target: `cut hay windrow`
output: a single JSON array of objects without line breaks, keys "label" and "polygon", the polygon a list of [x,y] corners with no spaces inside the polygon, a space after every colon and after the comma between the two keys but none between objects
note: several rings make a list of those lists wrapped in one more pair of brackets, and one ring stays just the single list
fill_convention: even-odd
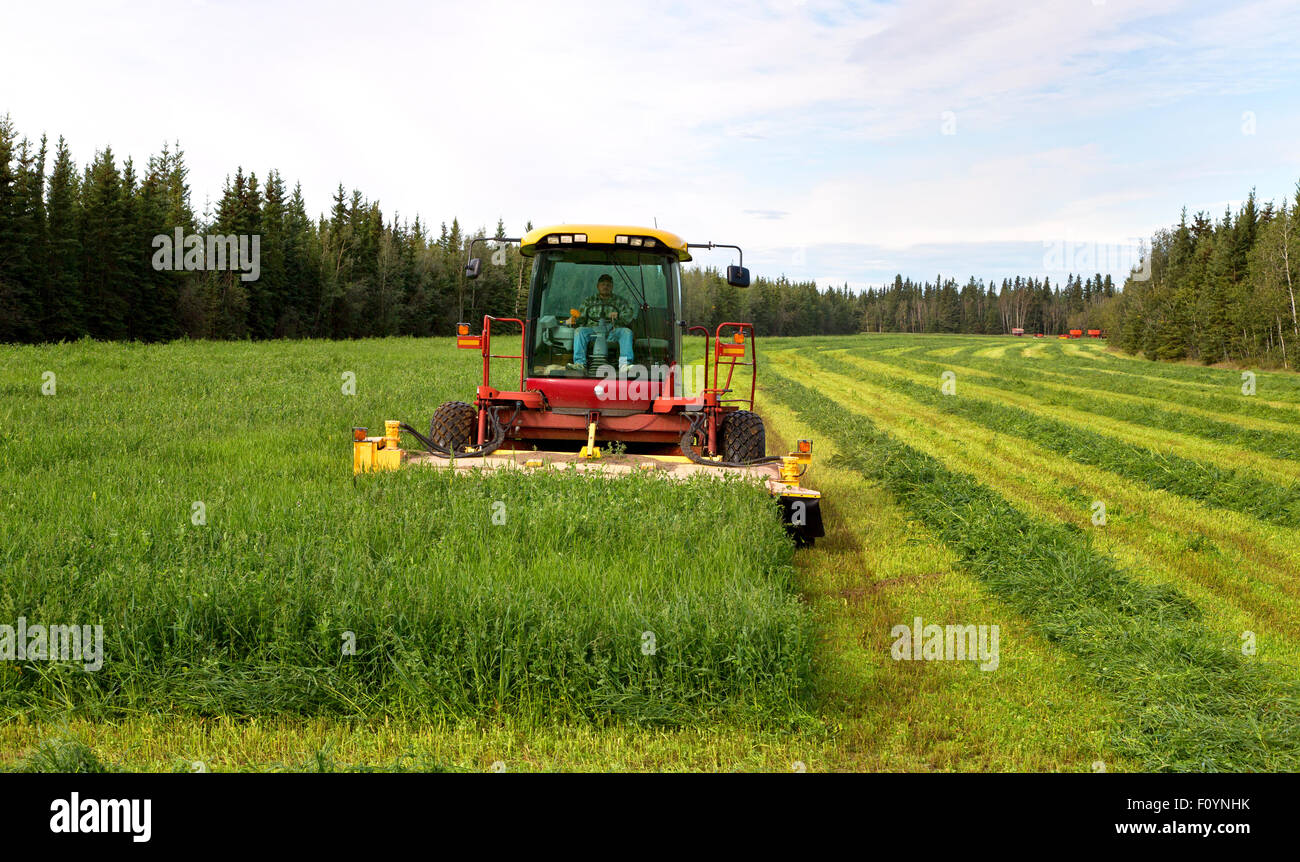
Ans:
[{"label": "cut hay windrow", "polygon": [[[1173,400],[1217,412],[1246,415],[1286,422],[1295,417],[1300,407],[1293,373],[1257,372],[1255,396],[1245,396],[1241,391],[1243,372],[1217,369],[1200,369],[1189,366],[1166,366],[1160,363],[1127,360],[1110,353],[1099,354],[1112,358],[1112,363],[1103,365],[1063,353],[1059,344],[1047,342],[1026,346],[1019,356],[990,361],[979,354],[986,338],[966,337],[974,342],[942,358],[944,362],[960,362],[971,367],[1003,371],[1012,368],[1094,382],[1099,390],[1142,395],[1159,400]],[[838,347],[876,356],[884,355],[913,360],[939,360],[933,354],[935,344],[945,344],[950,337],[915,336],[920,343],[904,350],[885,349],[896,346],[889,338],[856,336],[839,339]],[[1179,375],[1209,370],[1211,376],[1205,380],[1193,380]],[[1040,352],[1032,359],[1025,355],[1035,346]]]},{"label": "cut hay windrow", "polygon": [[[1174,364],[1148,360],[1138,357],[1120,356],[1112,367],[1115,371],[1171,381],[1176,384],[1180,383],[1204,387],[1206,392],[1215,392],[1224,387],[1231,389],[1241,385],[1243,369],[1211,368],[1187,364]],[[1264,371],[1254,371],[1262,388],[1261,398],[1291,403],[1300,405],[1300,380],[1294,372]]]},{"label": "cut hay windrow", "polygon": [[[969,359],[932,360],[877,356],[858,350],[850,350],[849,354],[858,355],[896,367],[939,374],[941,370],[967,368],[993,375],[978,377],[980,385],[1018,394],[1031,395],[1042,404],[1064,407],[1131,423],[1185,434],[1290,460],[1300,460],[1300,430],[1288,431],[1246,427],[1240,424],[1177,410],[1166,409],[1156,404],[1144,404],[1122,399],[1111,399],[1093,393],[1106,392],[1171,400],[1173,393],[1152,394],[1139,385],[1129,386],[1113,379],[1105,381],[1106,388],[1092,389],[1097,382],[1082,372],[1052,372],[1033,366],[992,363]],[[1293,427],[1300,429],[1300,412],[1289,411],[1285,413],[1265,407],[1271,414],[1266,417],[1253,410],[1249,415],[1277,422],[1291,421]],[[1062,391],[1049,388],[1052,383],[1084,388],[1089,391]],[[1195,397],[1177,394],[1178,403],[1196,407]],[[1229,399],[1215,398],[1214,404],[1233,404]]]},{"label": "cut hay windrow", "polygon": [[[1243,370],[1207,367],[1193,364],[1161,362],[1109,352],[1100,354],[1114,360],[1104,366],[1106,370],[1123,375],[1166,380],[1175,385],[1182,384],[1185,388],[1204,387],[1203,392],[1210,394],[1240,387]],[[1267,395],[1260,394],[1262,398],[1300,404],[1300,380],[1294,372],[1256,371],[1257,378]],[[1057,352],[1053,359],[1073,368],[1097,370],[1100,366],[1096,362],[1063,352],[1059,343],[1050,347]]]},{"label": "cut hay windrow", "polygon": [[[1035,415],[1018,408],[960,394],[949,396],[942,393],[937,374],[934,386],[926,386],[901,377],[878,375],[875,382],[941,412],[959,416],[999,432],[1023,437],[1072,460],[1104,469],[1156,489],[1171,492],[1216,508],[1239,512],[1272,524],[1287,527],[1300,527],[1300,488],[1271,482],[1252,474],[1143,448],[1069,423]],[[863,370],[823,352],[811,352],[814,361],[831,372],[850,377],[863,375]]]},{"label": "cut hay windrow", "polygon": [[[1227,369],[1149,361],[1074,343],[1070,345],[1074,350],[1088,350],[1087,358],[1065,351],[1064,344],[1053,339],[1020,345],[1017,352],[1005,351],[1001,360],[1036,367],[1046,365],[1070,374],[1096,375],[1177,393],[1180,399],[1185,394],[1195,398],[1224,399],[1222,408],[1210,404],[1207,409],[1221,409],[1226,412],[1280,411],[1283,416],[1292,415],[1300,405],[1300,381],[1295,373],[1252,370],[1257,386],[1256,396],[1238,398],[1246,369]],[[893,335],[866,335],[842,338],[840,347],[878,351],[882,354],[917,359],[930,358],[935,349],[942,349],[957,339],[965,345],[948,358],[983,360],[990,344],[998,341],[985,336],[918,335],[904,336],[913,342],[912,347],[900,348]],[[1038,359],[1030,359],[1029,351],[1036,346]]]},{"label": "cut hay windrow", "polygon": [[[1138,395],[1160,401],[1172,401],[1219,413],[1242,415],[1283,422],[1291,421],[1300,409],[1300,402],[1289,399],[1293,383],[1291,374],[1261,372],[1256,375],[1256,393],[1248,396],[1242,392],[1242,372],[1218,371],[1213,383],[1199,383],[1177,377],[1145,374],[1144,368],[1118,359],[1112,365],[1099,366],[1096,362],[1074,363],[1068,355],[1052,351],[1057,345],[1040,344],[1043,354],[1034,359],[1023,357],[999,362],[984,360],[969,346],[945,358],[944,361],[959,361],[971,367],[1002,371],[1014,368],[1068,379],[1101,391]],[[914,348],[908,351],[885,354],[913,360],[937,360],[929,349]],[[841,346],[847,349],[876,352],[870,339],[846,338]]]},{"label": "cut hay windrow", "polygon": [[[1292,531],[1149,488],[1097,468],[1070,461],[1021,439],[990,435],[986,428],[958,417],[935,415],[930,409],[875,385],[873,373],[849,381],[787,351],[774,360],[806,386],[837,394],[847,409],[865,416],[899,441],[940,460],[949,471],[968,473],[1036,519],[1077,524],[1093,535],[1094,543],[1147,583],[1168,583],[1192,598],[1206,613],[1206,626],[1217,633],[1238,636],[1245,631],[1267,633],[1267,657],[1300,668],[1300,579],[1300,550]],[[1095,523],[1097,502],[1104,499],[1107,521],[1103,528]],[[851,356],[853,364],[865,361]]]},{"label": "cut hay windrow", "polygon": [[1172,587],[1143,585],[1094,548],[1086,535],[1071,525],[1037,521],[969,475],[952,472],[935,459],[901,443],[825,395],[783,376],[776,362],[763,389],[797,413],[819,433],[829,435],[843,454],[838,462],[881,484],[928,529],[957,552],[963,565],[991,591],[1077,659],[1082,674],[1111,694],[1124,712],[1126,722],[1114,742],[1118,750],[1155,770],[1220,771],[1292,771],[1300,767],[1300,684],[1262,662],[1241,656],[1234,641],[1216,639],[1199,623],[1199,609]]}]

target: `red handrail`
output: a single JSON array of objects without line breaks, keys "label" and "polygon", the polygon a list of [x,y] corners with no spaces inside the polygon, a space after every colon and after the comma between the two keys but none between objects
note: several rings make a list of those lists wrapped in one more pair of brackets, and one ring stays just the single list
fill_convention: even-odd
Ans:
[{"label": "red handrail", "polygon": [[705,351],[702,361],[705,377],[703,390],[708,390],[709,372],[709,352],[711,345],[710,334],[707,328],[699,325],[695,325],[688,328],[688,334],[698,330],[706,340]]},{"label": "red handrail", "polygon": [[[483,343],[482,347],[483,363],[483,384],[489,387],[490,359],[495,358],[519,359],[520,367],[519,390],[523,390],[526,377],[525,359],[526,347],[526,327],[523,320],[515,318],[501,318],[485,315],[483,326]],[[500,323],[505,322],[518,323],[521,328],[521,343],[520,354],[494,354],[490,353],[491,325],[494,321]]]},{"label": "red handrail", "polygon": [[[718,325],[711,346],[713,352],[714,372],[714,382],[719,394],[718,402],[737,402],[748,403],[747,409],[752,411],[756,392],[757,362],[756,344],[754,344],[754,331],[752,323],[724,322]],[[728,378],[725,385],[720,385],[719,363],[722,335],[724,328],[731,328],[743,334],[748,329],[750,346],[748,352],[751,358],[749,362],[739,362],[736,356],[729,357],[728,370]],[[724,399],[720,396],[729,390],[736,365],[753,368],[751,379],[751,391],[748,400],[740,397]],[[706,356],[706,389],[708,376]]]}]

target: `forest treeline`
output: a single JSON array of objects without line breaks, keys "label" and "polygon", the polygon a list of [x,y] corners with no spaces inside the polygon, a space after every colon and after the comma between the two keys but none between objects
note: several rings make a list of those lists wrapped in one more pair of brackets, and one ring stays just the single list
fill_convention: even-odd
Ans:
[{"label": "forest treeline", "polygon": [[746,291],[729,290],[716,272],[695,273],[694,301],[698,317],[708,317],[710,306],[723,304],[757,323],[759,333],[786,334],[869,332],[943,332],[1004,335],[1019,327],[1031,334],[1059,335],[1072,329],[1101,331],[1124,350],[1153,359],[1191,359],[1206,363],[1249,363],[1296,368],[1300,336],[1300,183],[1292,200],[1260,205],[1253,190],[1236,212],[1227,210],[1219,221],[1200,211],[1189,219],[1185,209],[1178,224],[1156,233],[1140,264],[1118,288],[1110,275],[1068,275],[1063,283],[1032,275],[986,282],[972,277],[964,283],[938,276],[933,281],[917,282],[897,276],[893,283],[859,292],[778,281]]},{"label": "forest treeline", "polygon": [[1050,277],[1019,276],[987,283],[972,277],[964,284],[937,276],[934,282],[917,283],[897,275],[893,284],[864,292],[863,330],[875,332],[940,332],[982,334],[1008,334],[1019,327],[1028,333],[1053,335],[1084,326],[1104,300],[1115,297],[1116,289],[1111,276],[1098,273],[1088,277],[1068,275],[1064,283],[1053,284]]},{"label": "forest treeline", "polygon": [[[174,339],[350,338],[392,335],[450,335],[457,321],[518,314],[527,291],[530,262],[512,246],[480,248],[485,265],[478,280],[461,278],[470,236],[507,236],[501,220],[493,231],[466,231],[456,218],[438,225],[384,214],[377,202],[338,186],[327,214],[309,216],[300,184],[290,189],[278,170],[259,175],[238,168],[208,212],[195,211],[183,152],[179,145],[166,146],[141,167],[105,148],[79,171],[65,142],[20,138],[8,117],[0,120],[0,342],[41,342],[79,339],[160,341]],[[848,289],[819,290],[813,283],[757,278],[748,291],[728,287],[715,269],[689,268],[684,274],[689,321],[711,326],[749,314],[767,335],[858,332],[861,304]],[[173,237],[178,228],[182,238],[236,235],[259,237],[257,279],[246,281],[234,267],[221,271],[155,267],[157,236]]]},{"label": "forest treeline", "polygon": [[[208,213],[193,208],[184,155],[179,145],[166,146],[140,169],[129,158],[119,164],[110,147],[96,153],[91,163],[78,171],[64,141],[20,139],[8,118],[0,122],[0,341],[61,341],[83,337],[153,341],[179,338],[275,338],[450,334],[457,321],[519,314],[531,263],[512,246],[482,249],[483,275],[470,282],[460,277],[469,238],[486,232],[464,230],[456,217],[435,229],[421,220],[385,216],[378,203],[338,186],[327,214],[309,216],[300,185],[291,189],[274,169],[263,178],[237,169]],[[750,320],[761,335],[847,334],[871,330],[1004,332],[1017,325],[1054,327],[1094,292],[1091,281],[1068,284],[1065,293],[1030,278],[1004,282],[1000,292],[972,282],[958,290],[952,281],[924,285],[900,280],[893,286],[859,293],[845,286],[820,288],[813,282],[759,276],[745,290],[728,286],[717,269],[690,267],[683,272],[684,318],[712,328],[722,321]],[[245,281],[239,272],[155,268],[155,237],[179,230],[182,235],[259,235],[259,277]],[[491,236],[508,235],[500,220]]]},{"label": "forest treeline", "polygon": [[1254,190],[1234,214],[1229,208],[1218,221],[1199,211],[1189,220],[1185,208],[1178,224],[1154,235],[1150,255],[1150,277],[1144,280],[1129,277],[1122,292],[1097,312],[1106,321],[1123,349],[1155,359],[1194,359],[1208,364],[1256,362],[1294,369],[1300,340],[1300,318],[1297,314],[1297,294],[1300,290],[1300,182],[1293,200],[1259,205]]},{"label": "forest treeline", "polygon": [[[466,238],[457,219],[434,230],[417,218],[385,217],[377,203],[338,187],[328,214],[309,216],[300,185],[291,189],[275,169],[263,177],[237,170],[209,212],[198,213],[192,203],[184,154],[179,145],[165,147],[140,168],[129,158],[119,164],[111,147],[96,153],[92,162],[79,172],[62,137],[55,145],[18,138],[10,119],[0,120],[0,341],[57,341],[83,338],[158,341],[182,337],[224,339],[450,334],[461,310],[467,315],[512,307],[521,258],[515,253],[467,286],[459,276]],[[243,280],[239,271],[156,269],[154,237],[173,234],[178,227],[184,235],[260,235],[258,279]]]},{"label": "forest treeline", "polygon": [[[64,341],[85,337],[108,340],[323,338],[450,334],[457,321],[519,314],[531,265],[513,246],[485,249],[482,276],[470,282],[460,277],[470,236],[486,235],[483,228],[467,231],[456,217],[438,224],[383,213],[378,203],[339,185],[325,214],[309,215],[300,185],[291,188],[276,169],[262,176],[239,169],[228,178],[217,201],[201,213],[193,207],[184,153],[178,144],[165,146],[141,167],[105,148],[79,170],[65,142],[21,138],[7,116],[0,120],[0,342]],[[1153,358],[1293,362],[1299,334],[1294,293],[1300,285],[1300,188],[1294,204],[1257,206],[1253,193],[1239,211],[1215,223],[1202,213],[1152,238],[1150,279],[1128,278],[1120,291],[1108,275],[1070,275],[1062,282],[1030,275],[990,282],[937,277],[930,283],[896,277],[893,283],[861,290],[759,275],[748,289],[732,288],[714,268],[689,267],[683,272],[684,318],[710,328],[729,320],[752,320],[759,335],[847,334],[861,332],[943,332],[1005,334],[1017,327],[1054,336],[1072,328],[1101,328],[1127,349]],[[156,236],[260,236],[258,278],[244,279],[238,270],[158,269]],[[503,238],[509,233],[500,219],[491,235]]]}]

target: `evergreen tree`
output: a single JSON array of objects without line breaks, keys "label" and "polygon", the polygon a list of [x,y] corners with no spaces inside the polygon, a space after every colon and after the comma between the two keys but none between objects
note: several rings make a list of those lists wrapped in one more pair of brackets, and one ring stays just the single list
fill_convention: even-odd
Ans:
[{"label": "evergreen tree", "polygon": [[129,334],[128,318],[131,310],[128,292],[134,251],[142,255],[151,249],[132,249],[132,230],[126,218],[127,206],[124,196],[122,178],[117,168],[111,147],[105,147],[85,170],[79,224],[81,243],[81,303],[88,334],[97,339],[113,340],[127,338]]},{"label": "evergreen tree", "polygon": [[64,139],[60,137],[56,148],[54,162],[48,182],[47,215],[48,246],[46,292],[42,305],[41,332],[44,339],[53,341],[74,340],[86,334],[81,297],[81,244],[79,228],[80,195],[76,169]]},{"label": "evergreen tree", "polygon": [[277,170],[272,169],[268,173],[260,209],[259,277],[250,293],[249,328],[255,338],[279,337],[283,335],[282,323],[288,302],[286,280],[287,274],[286,251],[289,214],[285,183]]},{"label": "evergreen tree", "polygon": [[48,239],[44,195],[44,176],[47,151],[44,136],[35,152],[24,138],[13,155],[12,186],[5,220],[8,224],[10,233],[4,245],[5,262],[0,277],[0,340],[19,341],[38,340],[42,315],[42,298],[47,291],[48,274],[45,265],[48,254]]},{"label": "evergreen tree", "polygon": [[0,341],[18,341],[24,338],[30,324],[28,317],[30,302],[25,285],[20,282],[19,275],[25,253],[20,225],[19,177],[14,165],[18,143],[11,119],[7,115],[0,119]]}]

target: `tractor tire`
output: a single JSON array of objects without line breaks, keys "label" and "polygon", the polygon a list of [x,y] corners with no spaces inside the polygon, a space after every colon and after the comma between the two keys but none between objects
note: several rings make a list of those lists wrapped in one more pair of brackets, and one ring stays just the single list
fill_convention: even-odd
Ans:
[{"label": "tractor tire", "polygon": [[439,406],[431,419],[429,439],[437,445],[453,453],[459,453],[473,443],[476,429],[477,411],[472,405],[458,401],[449,401]]},{"label": "tractor tire", "polygon": [[760,416],[750,411],[738,410],[724,415],[720,429],[720,447],[724,461],[734,463],[747,463],[764,457],[766,453],[765,428]]}]

